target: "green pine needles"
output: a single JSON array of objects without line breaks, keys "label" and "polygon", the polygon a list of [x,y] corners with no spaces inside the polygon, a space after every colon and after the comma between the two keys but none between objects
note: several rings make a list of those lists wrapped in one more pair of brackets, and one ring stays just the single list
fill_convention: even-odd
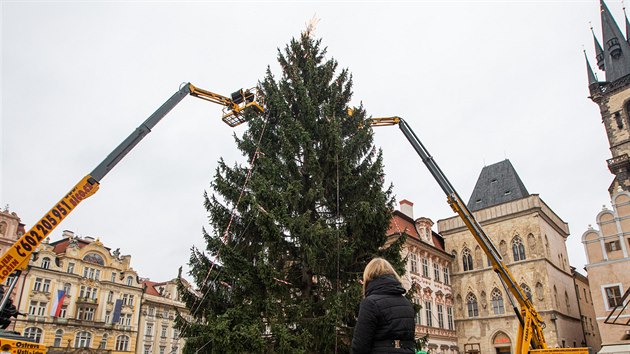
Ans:
[{"label": "green pine needles", "polygon": [[[349,116],[348,108],[352,94],[352,78],[347,69],[338,70],[337,61],[326,58],[326,49],[321,47],[321,42],[304,33],[299,39],[294,39],[277,55],[283,75],[277,80],[269,69],[259,86],[268,113],[250,120],[248,129],[241,138],[235,138],[238,149],[250,160],[258,151],[251,176],[241,196],[250,166],[237,165],[229,166],[221,159],[211,185],[213,193],[204,197],[213,233],[204,232],[206,250],[193,249],[190,260],[191,272],[198,290],[194,293],[181,290],[194,318],[190,323],[178,318],[179,327],[187,340],[186,353],[348,353],[362,292],[361,279],[364,266],[375,256],[385,257],[402,271],[404,265],[400,255],[401,239],[388,248],[384,248],[393,206],[391,186],[385,188],[382,155],[374,146],[372,129],[365,124],[366,112],[360,106]],[[222,239],[236,204],[234,214],[225,245]]]}]

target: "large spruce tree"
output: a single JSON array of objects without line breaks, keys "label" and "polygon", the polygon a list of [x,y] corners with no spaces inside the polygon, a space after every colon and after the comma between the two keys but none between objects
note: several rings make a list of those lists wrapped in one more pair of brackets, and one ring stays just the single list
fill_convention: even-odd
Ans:
[{"label": "large spruce tree", "polygon": [[191,273],[199,290],[194,293],[184,291],[184,298],[193,316],[190,322],[180,319],[179,326],[187,339],[186,352],[215,353],[323,353],[348,353],[361,295],[360,279],[365,265],[374,256],[384,256],[401,269],[400,240],[388,248],[384,247],[393,205],[391,187],[385,187],[382,156],[373,145],[372,129],[365,123],[366,113],[361,106],[350,114],[348,110],[352,93],[352,78],[347,69],[339,70],[336,60],[326,58],[326,49],[306,31],[277,53],[283,76],[277,81],[269,68],[260,86],[267,113],[250,120],[248,129],[241,138],[236,138],[237,146],[250,161],[254,160],[250,178],[250,164],[229,166],[221,159],[205,203],[213,232],[205,233],[206,251],[193,249],[190,261]]}]

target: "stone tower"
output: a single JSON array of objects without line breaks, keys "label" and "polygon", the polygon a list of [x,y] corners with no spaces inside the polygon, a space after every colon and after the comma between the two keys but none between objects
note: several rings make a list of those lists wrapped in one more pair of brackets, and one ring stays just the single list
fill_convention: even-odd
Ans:
[{"label": "stone tower", "polygon": [[601,12],[602,41],[600,42],[593,31],[593,35],[597,65],[605,74],[605,81],[599,81],[587,59],[587,69],[590,97],[600,108],[602,119],[607,135],[612,156],[607,161],[610,172],[616,176],[608,189],[611,196],[619,186],[626,191],[630,191],[630,44],[628,40],[630,29],[630,23],[625,19],[626,28],[625,35],[620,29],[607,6],[600,0]]}]

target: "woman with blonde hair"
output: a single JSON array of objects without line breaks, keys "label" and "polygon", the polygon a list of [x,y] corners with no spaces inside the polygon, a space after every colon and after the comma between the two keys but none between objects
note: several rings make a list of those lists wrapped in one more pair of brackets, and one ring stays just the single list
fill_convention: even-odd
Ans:
[{"label": "woman with blonde hair", "polygon": [[411,302],[404,297],[405,291],[401,284],[400,278],[390,263],[382,258],[374,258],[366,266],[363,275],[363,292],[364,298],[361,303],[358,317],[354,332],[352,343],[352,352],[356,354],[363,353],[414,353],[415,344],[414,340],[415,336],[414,310]]}]

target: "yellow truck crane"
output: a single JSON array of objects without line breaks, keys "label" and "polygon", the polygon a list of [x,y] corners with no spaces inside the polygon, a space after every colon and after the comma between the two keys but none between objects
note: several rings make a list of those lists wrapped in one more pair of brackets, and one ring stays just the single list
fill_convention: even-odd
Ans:
[{"label": "yellow truck crane", "polygon": [[[29,230],[18,239],[0,258],[0,283],[2,283],[13,273],[15,280],[27,266],[31,255],[38,245],[85,199],[95,194],[98,190],[101,179],[137,145],[165,115],[169,113],[183,98],[189,95],[224,106],[222,120],[232,128],[246,121],[244,115],[245,111],[252,110],[259,113],[264,113],[264,107],[256,101],[256,97],[253,89],[239,90],[231,94],[230,98],[196,87],[189,83],[185,83],[165,102],[121,143],[91,172],[82,179]],[[31,342],[29,338],[24,337],[15,332],[0,330],[0,354],[9,353],[37,354],[46,352],[45,346]],[[13,281],[7,290],[0,304],[0,314],[2,314],[17,281]]]},{"label": "yellow truck crane", "polygon": [[491,240],[485,233],[473,215],[422,143],[407,123],[401,117],[372,118],[367,121],[372,127],[398,125],[403,134],[411,144],[446,195],[448,204],[458,214],[491,262],[493,269],[497,274],[506,289],[518,303],[518,308],[512,301],[513,307],[520,324],[518,328],[518,335],[516,341],[516,354],[537,353],[559,353],[588,354],[592,353],[591,348],[549,348],[543,334],[543,330],[545,326],[544,321],[513,277],[503,261],[502,257]]}]

